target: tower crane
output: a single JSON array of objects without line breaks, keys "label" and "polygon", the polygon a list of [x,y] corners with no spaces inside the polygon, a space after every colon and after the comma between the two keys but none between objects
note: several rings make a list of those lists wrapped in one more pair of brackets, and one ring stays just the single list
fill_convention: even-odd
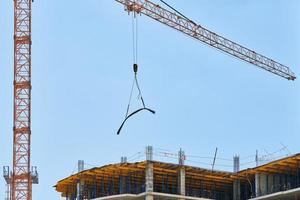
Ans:
[{"label": "tower crane", "polygon": [[7,200],[32,200],[32,184],[38,184],[38,175],[36,167],[31,167],[31,87],[31,46],[32,42],[31,37],[31,12],[32,0],[14,0],[14,83],[13,81],[14,87],[13,136],[13,162],[12,173],[7,165],[3,169],[3,175],[7,185]]},{"label": "tower crane", "polygon": [[288,80],[295,80],[296,78],[295,74],[286,66],[277,62],[243,46],[238,44],[207,29],[189,19],[174,9],[163,1],[161,1],[173,10],[171,11],[166,9],[148,0],[114,0],[124,5],[125,9],[128,13],[133,12],[137,14],[142,14],[151,18],[159,22],[183,33],[199,41],[234,57],[247,62],[269,72],[279,76]]}]

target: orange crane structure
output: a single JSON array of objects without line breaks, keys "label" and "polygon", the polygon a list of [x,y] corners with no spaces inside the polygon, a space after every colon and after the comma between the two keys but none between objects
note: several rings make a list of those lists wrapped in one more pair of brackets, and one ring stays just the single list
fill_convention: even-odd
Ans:
[{"label": "orange crane structure", "polygon": [[31,37],[31,12],[32,0],[14,0],[14,90],[13,133],[13,163],[12,172],[10,172],[9,167],[4,167],[4,177],[8,186],[7,197],[8,200],[32,200],[32,183],[38,183],[38,175],[36,167],[31,167],[31,86],[31,46],[32,42]]},{"label": "orange crane structure", "polygon": [[157,21],[181,32],[189,36],[210,46],[237,58],[247,62],[267,71],[284,78],[288,80],[295,80],[296,78],[295,74],[286,66],[277,62],[243,46],[238,44],[215,33],[205,28],[189,19],[174,9],[163,1],[162,2],[170,7],[174,12],[168,10],[148,0],[115,0],[125,6],[125,10],[129,12],[133,12],[137,14],[142,14],[151,18]]}]

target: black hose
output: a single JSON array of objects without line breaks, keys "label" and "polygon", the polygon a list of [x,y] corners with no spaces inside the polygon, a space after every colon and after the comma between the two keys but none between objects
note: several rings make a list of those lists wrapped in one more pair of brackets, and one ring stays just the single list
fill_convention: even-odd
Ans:
[{"label": "black hose", "polygon": [[140,109],[139,109],[133,112],[125,118],[125,119],[122,123],[120,127],[117,132],[117,135],[119,135],[121,131],[121,130],[123,127],[126,121],[132,116],[140,112],[141,111],[145,110],[151,112],[153,114],[155,114],[155,111],[148,108],[142,108]]}]

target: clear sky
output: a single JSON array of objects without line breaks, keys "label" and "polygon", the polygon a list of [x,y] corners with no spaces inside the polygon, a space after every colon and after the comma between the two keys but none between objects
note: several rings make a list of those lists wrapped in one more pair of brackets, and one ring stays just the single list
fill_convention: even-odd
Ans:
[{"label": "clear sky", "polygon": [[[261,70],[210,48],[144,16],[139,18],[139,78],[146,104],[158,112],[155,116],[145,113],[141,113],[126,124],[121,135],[117,137],[116,132],[125,114],[132,78],[132,48],[131,19],[119,4],[112,0],[84,0],[80,1],[62,0],[51,0],[47,1],[35,0],[33,5],[32,128],[32,165],[38,166],[41,183],[33,188],[33,198],[47,200],[61,199],[52,186],[59,180],[71,174],[78,159],[83,159],[88,163],[99,166],[108,163],[119,162],[121,156],[129,155],[142,150],[147,144],[176,151],[181,147],[189,154],[212,157],[215,147],[219,148],[219,157],[231,158],[235,154],[246,156],[255,154],[255,149],[271,152],[281,148],[281,143],[287,146],[292,153],[300,152],[299,144],[300,116],[300,81],[291,82]],[[219,1],[213,0],[168,0],[172,5],[203,26],[288,66],[300,77],[300,0],[295,0],[223,0]],[[13,59],[13,1],[0,0],[0,166],[12,164]],[[0,199],[4,199],[4,180],[0,178]],[[138,106],[135,93],[133,105]]]}]

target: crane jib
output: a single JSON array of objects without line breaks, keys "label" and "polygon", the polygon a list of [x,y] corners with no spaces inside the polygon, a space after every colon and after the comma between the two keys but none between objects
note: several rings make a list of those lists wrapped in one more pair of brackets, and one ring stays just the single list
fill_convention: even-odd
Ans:
[{"label": "crane jib", "polygon": [[164,8],[159,5],[155,4],[148,0],[115,0],[125,6],[126,11],[138,13],[143,14],[151,18],[164,24],[181,32],[206,44],[221,51],[234,57],[256,66],[267,71],[284,78],[288,80],[295,80],[296,78],[295,74],[290,70],[290,68],[256,52],[236,43],[217,34],[197,24],[191,20],[185,17],[183,17],[181,13],[178,14],[170,11]]}]

